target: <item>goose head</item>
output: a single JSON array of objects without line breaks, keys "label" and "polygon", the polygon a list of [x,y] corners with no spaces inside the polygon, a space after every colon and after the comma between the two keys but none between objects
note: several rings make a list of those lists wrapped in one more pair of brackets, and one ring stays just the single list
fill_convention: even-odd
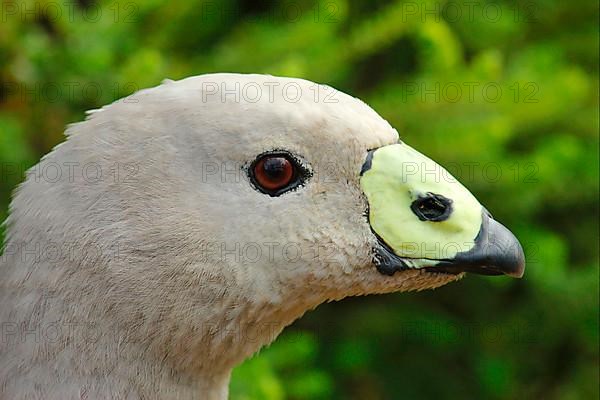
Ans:
[{"label": "goose head", "polygon": [[[105,107],[66,130],[68,139],[40,161],[17,191],[12,202],[3,259],[2,320],[9,322],[9,346],[4,345],[2,384],[7,393],[24,394],[32,381],[44,385],[48,399],[82,392],[133,394],[149,398],[226,397],[230,369],[271,341],[291,322],[321,303],[350,296],[434,288],[461,278],[467,272],[521,276],[524,268],[523,252],[515,237],[492,217],[470,192],[438,165],[399,140],[398,132],[363,102],[329,87],[302,80],[260,75],[212,74],[163,83]],[[17,326],[23,319],[41,328],[57,323],[55,341],[22,341]]]}]

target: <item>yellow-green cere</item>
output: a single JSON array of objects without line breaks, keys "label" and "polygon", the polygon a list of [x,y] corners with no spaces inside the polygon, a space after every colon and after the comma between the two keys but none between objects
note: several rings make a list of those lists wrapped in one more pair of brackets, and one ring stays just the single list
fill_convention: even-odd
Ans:
[{"label": "yellow-green cere", "polygon": [[[467,251],[473,248],[482,223],[482,207],[475,197],[446,170],[432,160],[403,143],[380,147],[372,153],[371,168],[364,172],[360,182],[369,204],[369,221],[373,230],[398,256],[403,257],[410,267],[417,268],[435,265],[438,260],[453,258],[457,253]],[[442,221],[422,221],[411,209],[411,204],[420,197],[429,194],[441,195],[451,200],[452,210],[448,218]]]}]

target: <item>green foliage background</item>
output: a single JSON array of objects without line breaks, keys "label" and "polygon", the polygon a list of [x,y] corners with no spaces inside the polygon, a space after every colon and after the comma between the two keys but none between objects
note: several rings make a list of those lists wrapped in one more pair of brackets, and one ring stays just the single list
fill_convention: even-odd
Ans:
[{"label": "green foliage background", "polygon": [[11,190],[22,180],[22,172],[63,139],[64,125],[84,118],[84,110],[97,108],[139,88],[156,85],[163,80],[216,71],[252,72],[301,77],[330,85],[363,99],[397,128],[404,140],[451,170],[524,244],[529,262],[523,280],[471,276],[435,291],[359,298],[322,306],[288,328],[280,339],[234,371],[231,399],[250,400],[305,399],[494,398],[598,399],[598,3],[594,0],[571,1],[539,0],[530,2],[496,1],[360,1],[356,0],[259,2],[228,0],[219,2],[149,0],[143,2],[86,0],[73,3],[45,1],[1,2],[0,25],[0,216],[5,219]]}]

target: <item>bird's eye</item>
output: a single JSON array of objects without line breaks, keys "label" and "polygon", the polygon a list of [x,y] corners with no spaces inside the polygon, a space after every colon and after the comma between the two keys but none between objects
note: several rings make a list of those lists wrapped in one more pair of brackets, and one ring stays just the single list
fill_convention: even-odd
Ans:
[{"label": "bird's eye", "polygon": [[250,168],[250,177],[256,187],[261,191],[272,196],[277,196],[297,186],[301,183],[302,175],[302,169],[298,164],[298,162],[289,155],[285,153],[269,153],[258,157],[253,163]]},{"label": "bird's eye", "polygon": [[448,219],[452,211],[452,200],[440,195],[429,192],[424,195],[422,195],[411,203],[411,209],[416,216],[422,221],[426,221],[439,222]]}]

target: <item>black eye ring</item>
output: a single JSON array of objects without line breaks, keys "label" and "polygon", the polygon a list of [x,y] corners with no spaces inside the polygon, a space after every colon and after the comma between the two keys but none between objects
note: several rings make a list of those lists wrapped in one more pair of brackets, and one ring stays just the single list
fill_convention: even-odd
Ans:
[{"label": "black eye ring", "polygon": [[248,170],[250,180],[256,189],[265,194],[275,197],[296,188],[304,183],[306,179],[310,176],[310,172],[300,161],[300,160],[289,153],[284,151],[273,151],[260,154],[251,164]]},{"label": "black eye ring", "polygon": [[453,210],[452,204],[452,200],[447,198],[442,195],[429,192],[424,195],[420,195],[417,199],[413,201],[410,207],[414,214],[422,221],[440,222],[448,219]]}]

